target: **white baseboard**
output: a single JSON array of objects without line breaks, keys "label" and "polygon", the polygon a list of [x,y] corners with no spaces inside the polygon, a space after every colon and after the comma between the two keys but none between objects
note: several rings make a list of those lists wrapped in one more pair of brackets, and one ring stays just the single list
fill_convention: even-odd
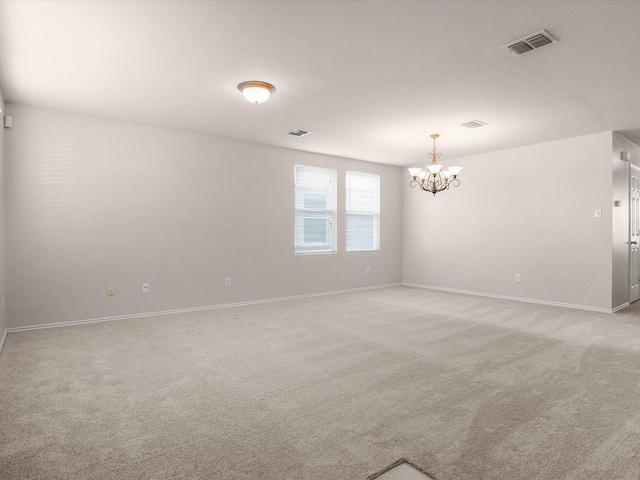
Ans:
[{"label": "white baseboard", "polygon": [[584,310],[605,313],[613,313],[629,305],[628,303],[624,305],[620,306],[615,309],[609,309],[589,306],[542,300],[532,299],[521,297],[516,297],[480,292],[471,291],[448,288],[409,283],[406,282],[401,285],[412,287],[449,292],[454,293],[494,298],[536,304]]},{"label": "white baseboard", "polygon": [[631,305],[630,301],[625,303],[619,306],[612,309],[611,313],[614,313],[623,309]]},{"label": "white baseboard", "polygon": [[537,304],[584,310],[605,313],[614,313],[625,308],[631,304],[628,302],[613,309],[609,309],[580,305],[509,296],[426,285],[403,282],[333,291],[291,296],[224,304],[151,312],[78,320],[63,322],[8,328],[4,333],[0,342],[0,353],[5,342],[8,333],[13,332],[70,326],[76,325],[154,316],[227,308],[268,303],[339,294],[367,290],[403,286],[485,297]]},{"label": "white baseboard", "polygon": [[4,331],[1,339],[0,340],[0,355],[1,353],[3,348],[7,337],[8,331],[6,328],[5,331]]},{"label": "white baseboard", "polygon": [[5,333],[22,331],[61,327],[118,320],[182,313],[242,306],[261,304],[314,297],[347,293],[366,290],[385,288],[398,286],[402,286],[402,283],[389,284],[372,286],[341,290],[300,295],[267,299],[215,305],[151,312],[97,318],[28,326],[20,327],[9,327]]}]

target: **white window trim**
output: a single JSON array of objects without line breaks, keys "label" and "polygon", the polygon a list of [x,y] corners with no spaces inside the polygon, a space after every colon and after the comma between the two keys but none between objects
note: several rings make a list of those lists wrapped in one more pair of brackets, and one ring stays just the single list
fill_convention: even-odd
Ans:
[{"label": "white window trim", "polygon": [[[295,211],[294,218],[294,249],[295,255],[312,255],[337,254],[337,171],[333,169],[300,165],[295,165],[294,172],[294,207]],[[332,209],[299,208],[295,206],[295,193],[298,187],[296,173],[298,168],[302,168],[308,170],[313,170],[326,172],[330,172],[333,186],[330,192],[332,195]],[[298,245],[295,233],[296,227],[296,217],[299,212],[315,212],[330,213],[331,236],[330,243],[327,249],[311,251],[298,251]],[[305,188],[301,184],[300,187]]]}]

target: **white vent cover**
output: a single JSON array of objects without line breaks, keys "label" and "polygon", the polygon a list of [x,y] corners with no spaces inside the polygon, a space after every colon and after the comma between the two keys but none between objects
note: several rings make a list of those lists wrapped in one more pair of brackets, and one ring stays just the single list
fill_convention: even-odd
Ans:
[{"label": "white vent cover", "polygon": [[558,41],[545,30],[541,30],[537,32],[503,46],[502,48],[506,48],[515,56],[519,56],[551,44]]},{"label": "white vent cover", "polygon": [[293,136],[300,137],[305,136],[311,133],[311,132],[298,129],[294,129],[290,131],[289,130],[288,134]]},{"label": "white vent cover", "polygon": [[461,124],[461,126],[471,129],[482,127],[488,125],[485,123],[477,120],[474,120]]}]

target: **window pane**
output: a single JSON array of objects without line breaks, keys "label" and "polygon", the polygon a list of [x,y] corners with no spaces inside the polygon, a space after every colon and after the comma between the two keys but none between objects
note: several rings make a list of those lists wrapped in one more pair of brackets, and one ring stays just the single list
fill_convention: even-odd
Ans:
[{"label": "window pane", "polygon": [[325,210],[329,208],[329,202],[328,200],[329,192],[325,191],[313,190],[304,190],[304,208],[313,209],[325,209]]},{"label": "window pane", "polygon": [[347,223],[346,234],[346,251],[374,250],[379,249],[379,175],[357,172],[346,172],[346,219]]},{"label": "window pane", "polygon": [[370,215],[356,215],[352,214],[347,216],[347,224],[346,226],[347,240],[346,250],[374,250],[374,217]]},{"label": "window pane", "polygon": [[296,212],[296,243],[300,245],[329,245],[331,242],[331,216],[325,213],[309,212]]},{"label": "window pane", "polygon": [[373,191],[361,191],[351,189],[349,196],[349,205],[348,210],[351,210],[374,213],[374,196]]},{"label": "window pane", "polygon": [[353,172],[347,172],[347,210],[364,211],[373,213],[376,209],[374,204],[378,188],[378,175],[364,174]]}]

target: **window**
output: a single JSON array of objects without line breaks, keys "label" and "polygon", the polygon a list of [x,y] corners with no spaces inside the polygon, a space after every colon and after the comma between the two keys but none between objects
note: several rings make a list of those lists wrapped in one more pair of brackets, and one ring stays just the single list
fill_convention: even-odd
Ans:
[{"label": "window", "polygon": [[335,220],[336,216],[336,171],[334,170],[296,165],[295,170],[295,254],[316,253],[336,253],[336,246]]},{"label": "window", "polygon": [[379,250],[380,179],[380,175],[347,171],[346,176],[346,251],[364,251]]}]

